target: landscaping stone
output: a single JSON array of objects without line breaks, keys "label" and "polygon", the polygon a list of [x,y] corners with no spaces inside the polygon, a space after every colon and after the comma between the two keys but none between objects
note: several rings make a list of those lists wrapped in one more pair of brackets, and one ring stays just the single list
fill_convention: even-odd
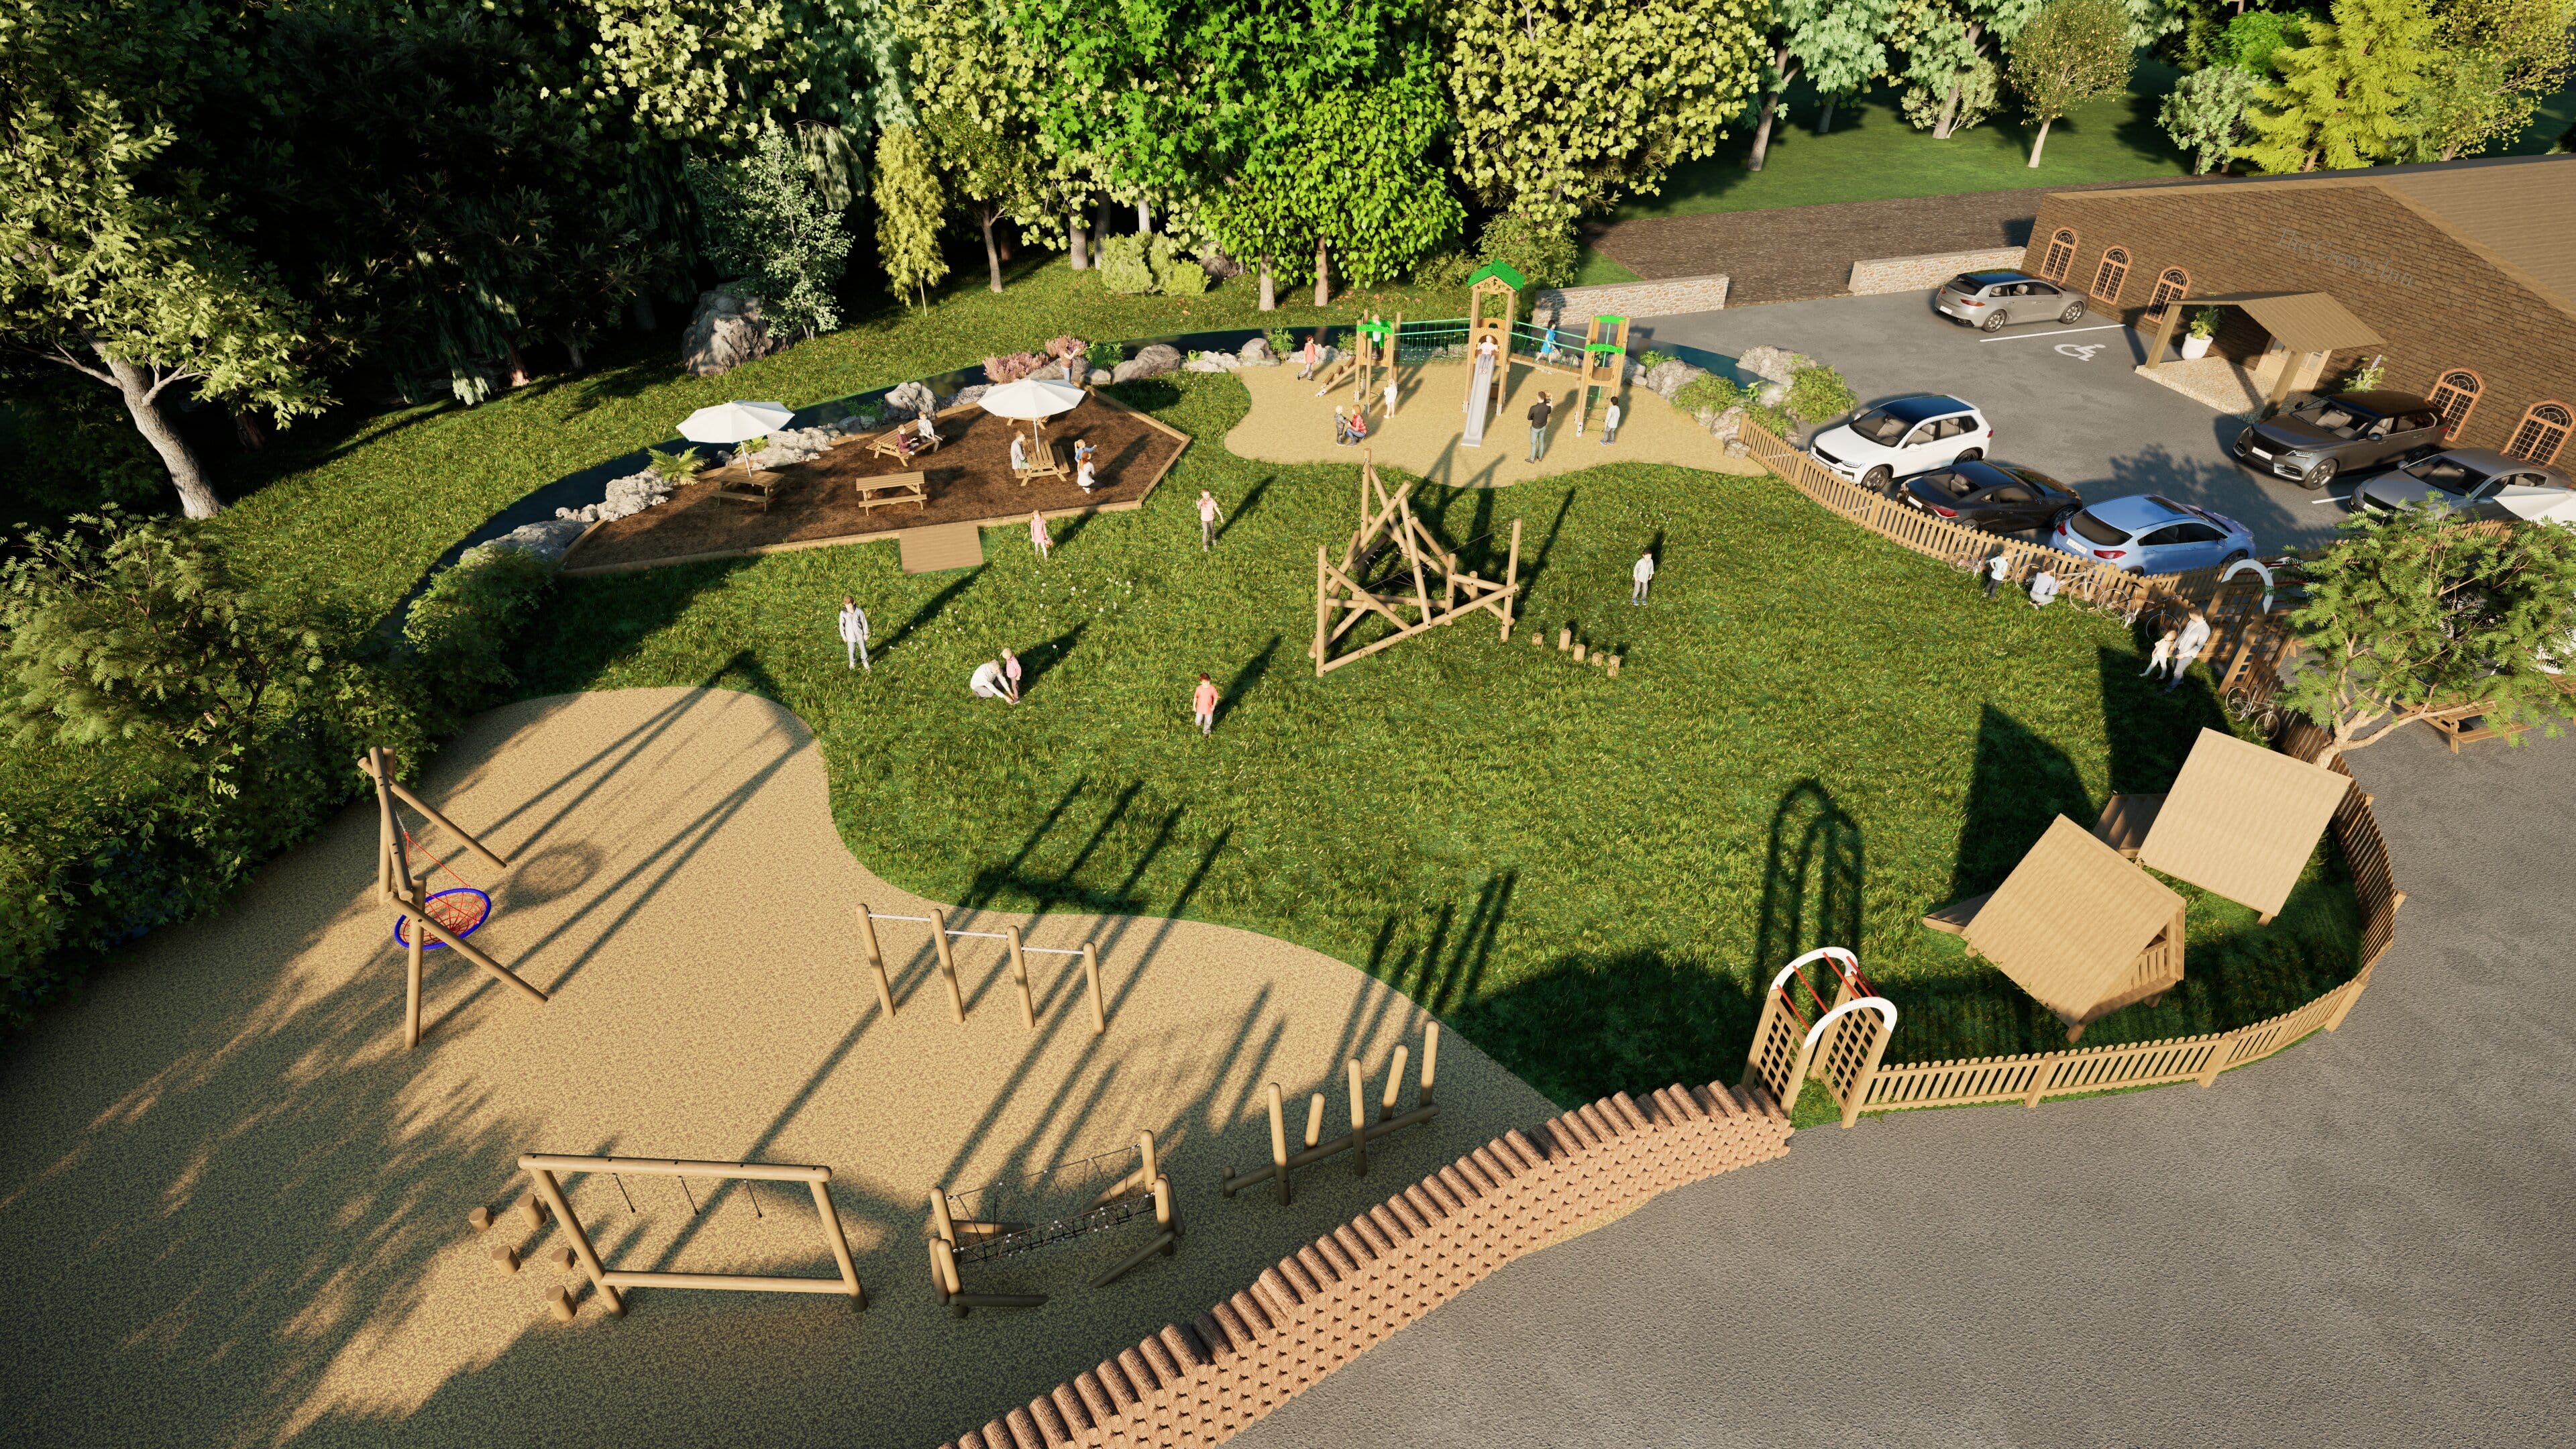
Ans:
[{"label": "landscaping stone", "polygon": [[501,537],[467,550],[459,559],[459,567],[474,562],[491,550],[514,549],[526,552],[549,562],[559,562],[572,545],[591,525],[591,520],[580,517],[569,510],[558,510],[563,516],[522,526]]},{"label": "landscaping stone", "polygon": [[916,380],[903,383],[886,394],[885,404],[893,415],[904,418],[916,417],[921,411],[935,407],[936,399],[926,384]]},{"label": "landscaping stone", "polygon": [[1707,374],[1706,370],[1675,359],[1668,359],[1646,372],[1643,379],[1643,386],[1669,402],[1692,381]]},{"label": "landscaping stone", "polygon": [[1094,386],[1107,385],[1116,379],[1111,370],[1103,368],[1093,368],[1088,375],[1089,383]]},{"label": "landscaping stone", "polygon": [[990,389],[990,385],[979,384],[966,387],[950,398],[942,406],[943,411],[948,407],[967,406],[978,402]]},{"label": "landscaping stone", "polygon": [[1279,361],[1265,336],[1254,336],[1243,345],[1238,355],[1242,366],[1275,366]]},{"label": "landscaping stone", "polygon": [[[820,456],[837,440],[828,428],[786,429],[769,435],[764,448],[752,457],[753,467],[767,469],[807,461]],[[739,463],[738,457],[730,461]]]},{"label": "landscaping stone", "polygon": [[1194,372],[1230,372],[1240,364],[1235,354],[1219,352],[1209,352],[1183,363],[1184,370]]},{"label": "landscaping stone", "polygon": [[1182,353],[1167,344],[1155,343],[1142,348],[1136,356],[1120,363],[1113,371],[1113,380],[1119,382],[1165,375],[1182,367]]},{"label": "landscaping stone", "polygon": [[1766,407],[1780,407],[1788,395],[1788,386],[1785,382],[1767,381],[1756,391],[1756,398],[1759,404]]},{"label": "landscaping stone", "polygon": [[683,337],[682,363],[693,375],[714,376],[777,350],[762,316],[760,297],[719,287],[700,295]]},{"label": "landscaping stone", "polygon": [[1737,367],[1740,373],[1761,378],[1785,387],[1797,369],[1815,364],[1813,358],[1768,345],[1752,348],[1737,359]]},{"label": "landscaping stone", "polygon": [[1741,405],[1728,408],[1716,415],[1710,424],[1712,435],[1722,441],[1731,443],[1739,437],[1747,412]]}]

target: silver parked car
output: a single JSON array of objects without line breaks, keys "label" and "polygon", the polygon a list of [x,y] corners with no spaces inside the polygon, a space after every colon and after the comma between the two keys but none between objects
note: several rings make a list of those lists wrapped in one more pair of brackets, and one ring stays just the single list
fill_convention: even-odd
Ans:
[{"label": "silver parked car", "polygon": [[2483,449],[2454,449],[2388,471],[2363,483],[2350,498],[2353,510],[2394,510],[2438,498],[2452,510],[2478,518],[2545,520],[2576,526],[2576,487],[2566,472]]},{"label": "silver parked car", "polygon": [[1966,273],[1957,276],[1936,291],[1934,301],[1937,310],[1954,319],[1992,333],[2011,323],[2050,321],[2071,324],[2086,316],[2086,305],[2082,296],[2059,285],[2023,272],[2003,270]]}]

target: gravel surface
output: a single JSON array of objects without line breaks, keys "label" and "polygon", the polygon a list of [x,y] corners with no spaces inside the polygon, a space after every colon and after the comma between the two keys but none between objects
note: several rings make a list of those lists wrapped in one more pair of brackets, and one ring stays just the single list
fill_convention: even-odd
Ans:
[{"label": "gravel surface", "polygon": [[[1374,396],[1370,408],[1371,437],[1365,445],[1379,463],[1452,487],[1493,487],[1610,463],[1664,463],[1744,476],[1764,471],[1748,458],[1730,458],[1707,430],[1641,386],[1621,389],[1623,424],[1616,444],[1601,443],[1605,403],[1596,400],[1584,437],[1574,435],[1572,414],[1561,406],[1551,420],[1548,452],[1536,464],[1530,463],[1527,412],[1542,390],[1562,405],[1574,390],[1579,375],[1515,364],[1505,396],[1478,449],[1462,446],[1467,363],[1431,362],[1402,368],[1398,411],[1391,423],[1383,420]],[[1299,382],[1293,367],[1236,372],[1252,397],[1251,409],[1223,441],[1229,452],[1266,463],[1358,463],[1361,448],[1334,443],[1333,409],[1352,405],[1348,382],[1319,398],[1315,381]]]},{"label": "gravel surface", "polygon": [[[1049,916],[1028,925],[1031,945],[1099,944],[1112,1009],[1107,1036],[1093,1037],[1071,958],[1034,956],[1039,1029],[1024,1030],[998,941],[959,943],[969,1022],[953,1023],[920,926],[884,925],[899,1016],[883,1019],[854,939],[853,908],[928,914],[852,861],[834,830],[819,747],[791,713],[746,694],[669,689],[563,696],[495,711],[439,756],[421,793],[515,862],[506,879],[460,860],[459,873],[495,890],[496,916],[474,939],[554,996],[535,1007],[434,954],[422,1048],[402,1051],[400,962],[372,890],[373,810],[352,810],[262,874],[219,916],[157,932],[99,972],[84,1000],[50,1014],[0,1065],[0,1442],[16,1445],[617,1445],[698,1441],[929,1447],[1239,1289],[1281,1253],[1471,1145],[1550,1115],[1545,1100],[1452,1035],[1440,1049],[1440,1119],[1373,1146],[1367,1180],[1327,1166],[1301,1175],[1297,1205],[1217,1196],[1220,1167],[1268,1160],[1258,1092],[1273,1079],[1300,1096],[1356,1053],[1375,1073],[1421,1020],[1411,1003],[1341,962],[1251,933],[1189,922]],[[571,1326],[542,1319],[544,1294],[580,1281],[536,1260],[507,1277],[488,1258],[504,1242],[537,1255],[562,1243],[560,1229],[469,1231],[466,1213],[525,1190],[513,1162],[524,1151],[827,1164],[870,1300],[641,1289],[618,1320],[585,1297]],[[1188,1228],[1180,1254],[1094,1293],[1088,1273],[1143,1239],[1140,1224],[972,1281],[1058,1295],[1045,1309],[953,1319],[932,1300],[921,1233],[933,1184],[969,1185],[1128,1145],[1140,1127],[1156,1131]],[[630,1267],[829,1274],[809,1199],[671,1178],[575,1178],[572,1201],[611,1261]],[[962,911],[951,925],[992,932],[1026,917]]]},{"label": "gravel surface", "polygon": [[1508,1267],[1257,1424],[1239,1442],[1262,1449],[1369,1444],[1435,1446],[1845,1445],[1902,1446],[2564,1444],[2576,1408],[2575,1238],[2567,1230],[2576,1039],[2553,994],[2576,924],[2564,863],[2576,798],[2576,739],[2476,746],[2454,759],[2426,732],[2409,732],[2354,756],[2409,896],[2392,950],[2343,1027],[2214,1084],[2046,1105],[1934,1111],[1803,1133],[1784,1164],[1674,1191],[1614,1225]]}]

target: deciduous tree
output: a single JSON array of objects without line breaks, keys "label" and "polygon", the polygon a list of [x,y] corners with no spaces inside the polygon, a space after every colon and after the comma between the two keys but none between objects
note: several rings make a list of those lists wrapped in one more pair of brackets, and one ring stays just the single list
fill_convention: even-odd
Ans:
[{"label": "deciduous tree", "polygon": [[918,306],[926,303],[926,289],[944,278],[949,270],[937,243],[946,200],[919,127],[895,124],[880,132],[875,159],[874,199],[878,212],[878,251],[893,294]]},{"label": "deciduous tree", "polygon": [[834,290],[845,268],[852,241],[841,221],[841,209],[829,205],[799,146],[779,130],[765,132],[751,153],[721,168],[693,166],[691,174],[708,234],[708,254],[720,267],[746,280],[762,299],[765,318],[788,337],[809,336],[832,329],[839,322]]},{"label": "deciduous tree", "polygon": [[1929,129],[1935,139],[1948,139],[1958,130],[1963,88],[1981,62],[1991,62],[1992,48],[1999,42],[2008,44],[2039,10],[2043,0],[1911,0],[1894,26],[1898,47],[1908,55],[1908,79],[1940,98]]},{"label": "deciduous tree", "polygon": [[2038,122],[2027,166],[2038,168],[2050,126],[2077,104],[2126,88],[2135,63],[2128,14],[2121,0],[2052,0],[2011,41],[2007,76],[2023,100],[2026,114]]},{"label": "deciduous tree", "polygon": [[2204,174],[2227,163],[2246,136],[2245,114],[2259,84],[2253,74],[2229,64],[2212,64],[2180,77],[2160,108],[2159,121],[2177,146],[2193,154],[2195,174]]},{"label": "deciduous tree", "polygon": [[2456,517],[2436,504],[2353,517],[2322,556],[2304,565],[2309,602],[2290,617],[2304,645],[2283,703],[2332,733],[2331,754],[2362,748],[2443,707],[2476,704],[2498,723],[2537,723],[2564,707],[2555,676],[2542,667],[2550,657],[2576,668],[2576,531],[2550,524],[2514,523],[2499,533],[2459,528]]},{"label": "deciduous tree", "polygon": [[2411,132],[2410,143],[2397,153],[2397,160],[2448,161],[2518,137],[2531,121],[2540,99],[2565,87],[2576,64],[2576,0],[2450,0],[2441,10],[2423,81],[2401,119]]},{"label": "deciduous tree", "polygon": [[1764,0],[1452,0],[1447,12],[1448,82],[1455,119],[1455,166],[1477,198],[1540,223],[1560,224],[1633,193],[1654,194],[1672,164],[1708,155],[1744,113],[1763,81]]},{"label": "deciduous tree", "polygon": [[1773,5],[1768,78],[1759,109],[1746,169],[1759,172],[1764,166],[1774,121],[1790,85],[1803,75],[1819,94],[1829,98],[1853,92],[1887,70],[1886,36],[1898,9],[1898,0],[1779,0]]}]

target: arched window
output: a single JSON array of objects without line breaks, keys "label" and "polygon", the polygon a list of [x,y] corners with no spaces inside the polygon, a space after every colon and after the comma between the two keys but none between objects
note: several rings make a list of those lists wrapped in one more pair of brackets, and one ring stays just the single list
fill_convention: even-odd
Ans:
[{"label": "arched window", "polygon": [[2098,268],[2091,291],[2096,298],[2107,304],[2116,306],[2130,262],[2130,255],[2124,247],[2113,246],[2105,252]]},{"label": "arched window", "polygon": [[2571,430],[2576,428],[2576,418],[2565,404],[2545,401],[2528,409],[2503,452],[2511,456],[2544,466],[2554,463]]},{"label": "arched window", "polygon": [[2052,282],[2062,282],[2066,279],[2075,254],[2078,238],[2076,231],[2061,228],[2052,235],[2043,260],[2041,275]]},{"label": "arched window", "polygon": [[2177,267],[2167,269],[2160,274],[2152,293],[2144,319],[2153,322],[2161,322],[2167,307],[2184,299],[2188,292],[2190,278],[2186,270]]},{"label": "arched window", "polygon": [[2442,419],[2444,440],[2456,439],[2475,406],[2482,390],[2482,380],[2473,372],[2463,368],[2442,372],[2429,397]]}]

